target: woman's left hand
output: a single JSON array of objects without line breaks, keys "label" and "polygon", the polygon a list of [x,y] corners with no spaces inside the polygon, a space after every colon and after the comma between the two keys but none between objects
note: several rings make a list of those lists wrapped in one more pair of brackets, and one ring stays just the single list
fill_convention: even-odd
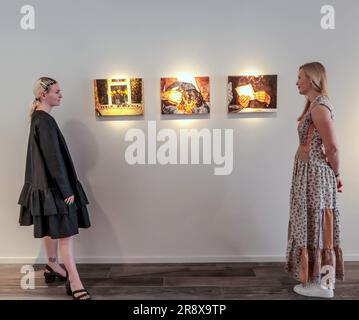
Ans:
[{"label": "woman's left hand", "polygon": [[73,195],[69,197],[64,200],[67,205],[69,205],[73,204],[74,200],[74,195]]}]

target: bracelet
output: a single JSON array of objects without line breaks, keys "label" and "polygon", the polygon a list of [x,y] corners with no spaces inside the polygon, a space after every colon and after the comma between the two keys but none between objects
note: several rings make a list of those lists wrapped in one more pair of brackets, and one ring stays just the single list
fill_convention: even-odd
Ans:
[{"label": "bracelet", "polygon": [[336,174],[335,175],[336,178],[340,176],[340,173],[338,173]]}]

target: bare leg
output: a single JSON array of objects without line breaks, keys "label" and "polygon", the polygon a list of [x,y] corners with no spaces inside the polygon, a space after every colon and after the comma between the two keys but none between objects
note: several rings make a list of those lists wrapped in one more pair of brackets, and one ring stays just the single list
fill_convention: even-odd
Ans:
[{"label": "bare leg", "polygon": [[[74,257],[73,242],[73,237],[66,237],[68,238],[63,238],[59,239],[60,251],[63,260],[68,273],[71,289],[73,291],[79,290],[84,288],[78,273]],[[84,294],[82,293],[78,293],[80,294],[75,294],[75,296]],[[82,298],[86,298],[86,295],[85,297]]]},{"label": "bare leg", "polygon": [[57,251],[58,253],[58,240],[56,239],[51,239],[51,238],[47,236],[45,237],[44,238],[44,243],[46,252],[48,259],[48,263],[47,263],[54,271],[59,273],[60,274],[65,277],[66,275],[66,271],[59,265],[58,256]]}]

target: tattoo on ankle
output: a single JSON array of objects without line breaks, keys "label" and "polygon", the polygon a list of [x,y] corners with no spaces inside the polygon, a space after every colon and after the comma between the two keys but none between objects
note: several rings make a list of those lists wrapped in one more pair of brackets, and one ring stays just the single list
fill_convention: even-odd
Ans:
[{"label": "tattoo on ankle", "polygon": [[49,262],[55,263],[57,259],[56,257],[49,257]]}]

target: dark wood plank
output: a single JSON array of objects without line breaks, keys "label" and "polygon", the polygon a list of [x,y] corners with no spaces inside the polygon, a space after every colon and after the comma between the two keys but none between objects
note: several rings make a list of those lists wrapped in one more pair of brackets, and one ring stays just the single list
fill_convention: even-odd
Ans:
[{"label": "dark wood plank", "polygon": [[176,276],[164,277],[164,286],[169,287],[200,287],[204,286],[221,287],[225,286],[226,287],[230,287],[234,286],[235,287],[240,286],[247,282],[244,277],[226,276],[219,277],[215,276],[211,277],[207,276],[199,276],[201,277],[190,275],[192,276],[182,276],[180,277]]},{"label": "dark wood plank", "polygon": [[[193,263],[115,264],[78,264],[78,270],[85,286],[90,292],[94,299],[142,299],[146,300],[163,299],[251,299],[317,299],[300,296],[293,292],[293,286],[298,283],[283,268],[284,264],[275,262],[271,263]],[[45,284],[43,276],[44,264],[35,264],[35,290],[23,290],[20,286],[20,282],[23,275],[20,271],[23,264],[2,264],[0,268],[0,299],[72,299],[65,294],[64,282],[60,282],[50,285]],[[335,299],[359,299],[359,262],[345,262],[345,281],[337,281],[335,285]]]},{"label": "dark wood plank", "polygon": [[177,300],[175,299],[184,300],[190,300],[209,299],[207,300],[221,299],[222,297],[220,288],[210,287],[202,287],[192,288],[182,287],[178,288],[158,287],[126,287],[113,288],[105,288],[97,287],[92,289],[91,293],[95,299],[128,300],[126,299],[135,300],[139,299],[148,300]]}]

